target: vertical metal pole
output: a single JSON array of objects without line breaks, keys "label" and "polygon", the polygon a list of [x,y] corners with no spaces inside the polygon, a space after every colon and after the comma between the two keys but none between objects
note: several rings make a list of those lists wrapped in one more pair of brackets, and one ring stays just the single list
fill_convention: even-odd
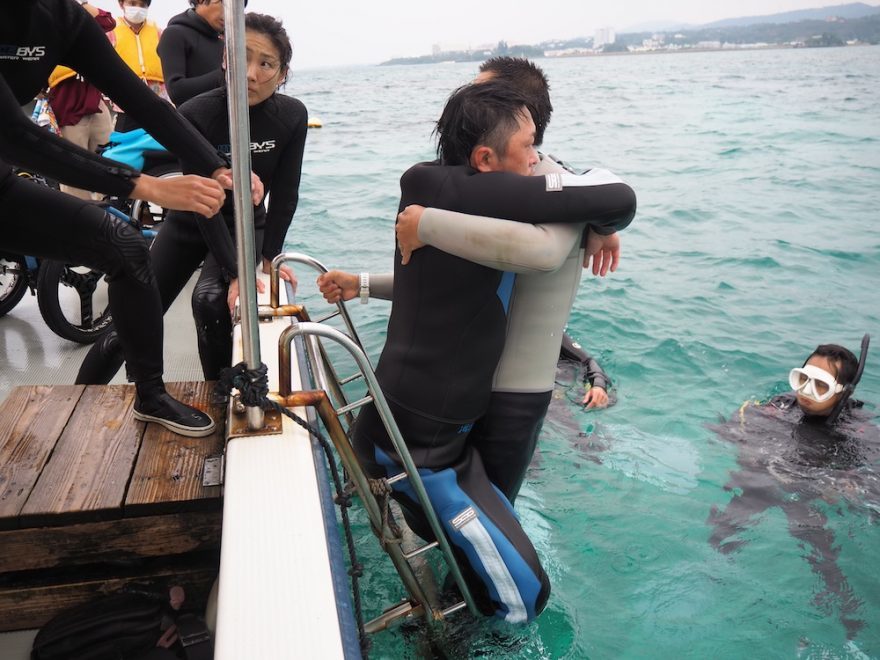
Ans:
[{"label": "vertical metal pole", "polygon": [[[253,225],[253,208],[251,200],[251,176],[249,114],[247,87],[247,65],[245,43],[244,0],[225,0],[224,7],[227,91],[233,180],[233,193],[237,249],[240,315],[244,358],[249,369],[257,369],[261,363],[259,339],[259,323],[256,295],[256,276],[254,264],[255,244]],[[247,407],[248,429],[253,430],[261,429],[264,425],[263,412],[260,407]]]}]

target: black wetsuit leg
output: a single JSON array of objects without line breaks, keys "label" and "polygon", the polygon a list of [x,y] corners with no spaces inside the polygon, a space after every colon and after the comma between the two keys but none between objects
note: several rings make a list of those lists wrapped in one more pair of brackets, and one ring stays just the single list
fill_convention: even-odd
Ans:
[{"label": "black wetsuit leg", "polygon": [[108,214],[98,206],[11,175],[0,183],[0,227],[0,245],[8,251],[89,266],[107,273],[109,303],[132,378],[138,382],[162,377],[162,323],[161,304],[150,262],[148,247],[140,233],[126,223]]},{"label": "black wetsuit leg", "polygon": [[[163,315],[171,305],[207,254],[207,247],[191,213],[170,212],[150,250]],[[83,384],[103,384],[109,382],[121,366],[124,359],[122,347],[115,331],[111,331],[98,340],[89,351],[81,366],[75,382]],[[129,378],[133,377],[131,363],[126,360]],[[161,330],[158,339],[161,347],[162,338]]]},{"label": "black wetsuit leg", "polygon": [[[419,471],[423,484],[441,525],[452,544],[457,558],[484,614],[491,614],[512,622],[522,623],[534,619],[545,606],[550,590],[549,580],[541,565],[534,547],[522,528],[509,502],[488,480],[479,453],[466,444],[455,460],[438,467],[420,467]],[[414,531],[428,541],[435,539],[408,479],[394,484],[393,496],[400,504],[407,522]],[[373,444],[372,451],[363,462],[373,478],[395,476],[401,469],[397,459]],[[363,413],[374,412],[362,421],[374,426],[379,420],[372,407]],[[370,451],[362,443],[356,448],[359,452]],[[363,437],[368,433],[363,428],[355,437]]]},{"label": "black wetsuit leg", "polygon": [[488,477],[508,498],[513,503],[518,493],[535,450],[540,433],[552,396],[552,391],[538,393],[523,393],[493,392],[486,414],[477,421],[468,438],[468,443],[478,451],[482,459]]},{"label": "black wetsuit leg", "polygon": [[[201,273],[192,293],[192,310],[195,323],[200,358],[205,380],[217,380],[222,369],[231,366],[232,350],[232,326],[230,313],[227,304],[227,295],[229,284],[222,268],[213,254],[208,252]],[[254,231],[256,259],[260,255],[262,247],[263,228],[259,228]]]}]

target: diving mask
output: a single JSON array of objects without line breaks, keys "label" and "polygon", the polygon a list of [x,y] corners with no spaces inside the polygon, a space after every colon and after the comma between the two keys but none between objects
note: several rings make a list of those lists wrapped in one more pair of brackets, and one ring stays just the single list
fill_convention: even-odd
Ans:
[{"label": "diving mask", "polygon": [[816,366],[807,364],[800,368],[793,368],[789,375],[790,386],[798,393],[818,403],[827,401],[843,390],[844,386],[838,383],[835,377],[828,372]]}]

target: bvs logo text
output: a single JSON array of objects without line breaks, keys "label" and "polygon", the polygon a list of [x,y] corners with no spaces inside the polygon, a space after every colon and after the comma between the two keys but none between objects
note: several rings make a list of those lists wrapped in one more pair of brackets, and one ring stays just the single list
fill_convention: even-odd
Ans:
[{"label": "bvs logo text", "polygon": [[23,46],[0,44],[0,57],[7,59],[12,59],[16,58],[32,60],[42,58],[45,54],[46,48],[43,46]]}]

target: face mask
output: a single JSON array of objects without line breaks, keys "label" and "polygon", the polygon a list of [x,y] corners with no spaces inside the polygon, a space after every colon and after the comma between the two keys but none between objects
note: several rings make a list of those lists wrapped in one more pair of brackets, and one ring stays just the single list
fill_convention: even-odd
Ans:
[{"label": "face mask", "polygon": [[147,7],[129,6],[124,6],[124,15],[127,21],[133,24],[138,24],[142,23],[146,20],[148,11]]}]

